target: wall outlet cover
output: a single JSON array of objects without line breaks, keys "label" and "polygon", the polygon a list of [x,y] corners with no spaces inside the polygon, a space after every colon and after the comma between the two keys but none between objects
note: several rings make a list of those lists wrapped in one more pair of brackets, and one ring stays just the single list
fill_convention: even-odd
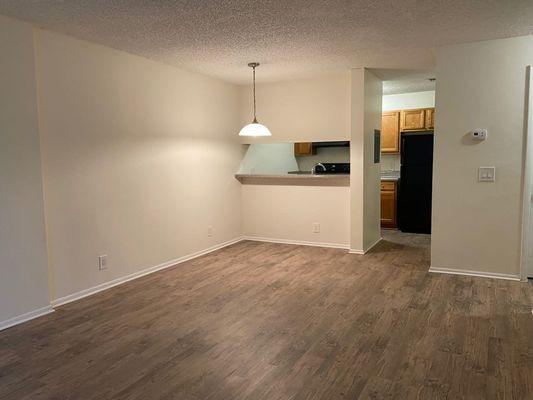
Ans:
[{"label": "wall outlet cover", "polygon": [[99,270],[107,270],[108,268],[108,262],[107,255],[100,255],[98,258],[98,266]]},{"label": "wall outlet cover", "polygon": [[495,168],[494,166],[490,166],[488,167],[479,167],[478,172],[478,181],[481,182],[494,182],[495,180]]}]

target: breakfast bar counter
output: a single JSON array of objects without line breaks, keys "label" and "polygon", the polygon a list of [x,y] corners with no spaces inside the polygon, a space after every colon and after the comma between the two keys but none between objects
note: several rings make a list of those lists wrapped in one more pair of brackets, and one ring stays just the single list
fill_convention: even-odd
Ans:
[{"label": "breakfast bar counter", "polygon": [[242,184],[263,185],[291,185],[324,186],[349,186],[350,182],[350,174],[316,174],[306,173],[298,174],[288,173],[286,174],[236,174],[235,178],[239,180]]}]

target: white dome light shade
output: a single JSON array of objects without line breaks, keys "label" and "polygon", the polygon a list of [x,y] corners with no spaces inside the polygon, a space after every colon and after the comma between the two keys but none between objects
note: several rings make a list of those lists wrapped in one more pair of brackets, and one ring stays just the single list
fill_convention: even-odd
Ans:
[{"label": "white dome light shade", "polygon": [[271,133],[267,127],[259,123],[255,122],[254,122],[245,126],[240,130],[239,135],[240,136],[251,136],[255,137],[264,136],[271,136]]}]

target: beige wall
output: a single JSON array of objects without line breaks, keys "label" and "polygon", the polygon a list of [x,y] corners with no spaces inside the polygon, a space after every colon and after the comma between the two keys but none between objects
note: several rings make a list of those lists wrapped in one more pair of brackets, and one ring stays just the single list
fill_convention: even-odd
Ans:
[{"label": "beige wall", "polygon": [[[300,186],[268,185],[242,185],[242,200],[243,232],[245,236],[252,236],[270,239],[333,245],[348,247],[350,232],[350,188],[345,186]],[[313,233],[313,223],[320,223],[320,233]]]},{"label": "beige wall", "polygon": [[[119,51],[37,29],[36,39],[41,138],[45,170],[44,184],[50,260],[54,272],[52,294],[56,299],[236,238],[241,235],[240,184],[233,178],[244,153],[237,136],[239,125],[239,94],[237,86],[154,62]],[[109,270],[97,270],[97,256],[108,254]],[[208,237],[208,224],[214,227],[214,236]]]},{"label": "beige wall", "polygon": [[[243,138],[243,143],[297,141],[348,140],[350,135],[350,72],[348,71],[324,75],[319,77],[262,84],[257,84],[257,119],[271,130],[272,136],[268,138],[261,138],[255,139]],[[241,102],[240,114],[242,127],[252,121],[252,95],[251,86],[240,86]],[[257,78],[260,83],[260,69],[257,69]]]},{"label": "beige wall", "polygon": [[0,327],[5,326],[6,320],[49,306],[47,271],[47,261],[43,204],[35,81],[33,35],[32,26],[0,16],[0,193]]},{"label": "beige wall", "polygon": [[373,162],[374,142],[374,129],[381,129],[382,83],[376,76],[366,69],[353,69],[351,81],[352,96],[351,107],[351,232],[350,247],[352,251],[363,252],[369,249],[380,237],[380,165]]},{"label": "beige wall", "polygon": [[[526,80],[526,65],[533,63],[533,36],[443,47],[437,51],[437,76],[436,107],[439,113],[436,119],[433,186],[432,268],[445,268],[517,275],[519,271],[520,259],[522,152],[524,132],[524,112]],[[477,170],[479,166],[496,166],[496,183],[477,183]],[[468,132],[475,128],[488,128],[488,139],[483,142],[475,142],[469,139]]]}]

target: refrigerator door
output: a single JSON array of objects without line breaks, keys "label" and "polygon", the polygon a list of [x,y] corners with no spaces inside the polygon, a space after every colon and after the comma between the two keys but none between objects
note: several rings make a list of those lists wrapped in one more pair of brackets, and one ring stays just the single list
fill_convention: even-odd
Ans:
[{"label": "refrigerator door", "polygon": [[398,221],[399,229],[404,232],[419,233],[431,233],[432,175],[433,141],[433,134],[419,133],[415,134],[402,134],[401,167],[398,206]]},{"label": "refrigerator door", "polygon": [[401,165],[425,165],[429,164],[432,165],[433,155],[433,132],[422,132],[418,133],[401,133]]}]

